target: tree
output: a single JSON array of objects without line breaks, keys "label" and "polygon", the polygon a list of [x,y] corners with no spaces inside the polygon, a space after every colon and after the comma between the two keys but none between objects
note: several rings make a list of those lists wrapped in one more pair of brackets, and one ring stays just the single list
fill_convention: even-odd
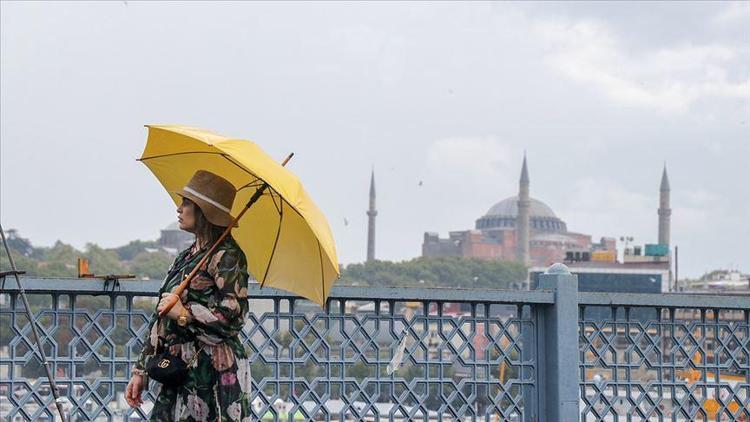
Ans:
[{"label": "tree", "polygon": [[151,252],[143,251],[134,256],[129,266],[129,270],[137,276],[141,278],[158,279],[163,279],[173,259],[170,255],[163,251],[159,250],[160,251]]},{"label": "tree", "polygon": [[138,255],[146,251],[147,248],[155,249],[158,248],[158,241],[150,241],[134,240],[123,246],[113,249],[120,259],[126,261],[134,260]]},{"label": "tree", "polygon": [[104,249],[95,244],[89,243],[86,246],[86,251],[84,255],[90,262],[90,270],[96,274],[122,274],[126,272],[125,265],[121,262],[117,253],[112,250]]},{"label": "tree", "polygon": [[67,245],[59,240],[50,248],[42,248],[41,253],[40,260],[48,262],[65,262],[75,264],[77,256],[79,256],[80,252],[70,245]]},{"label": "tree", "polygon": [[452,257],[420,257],[407,261],[399,262],[377,261],[349,265],[343,270],[340,284],[347,284],[382,286],[455,287],[474,288],[507,288],[513,283],[525,279],[527,269],[520,263],[472,258]]},{"label": "tree", "polygon": [[28,239],[21,237],[16,229],[10,229],[6,231],[6,240],[8,244],[8,248],[15,251],[24,256],[30,256],[33,252],[33,247],[31,243]]},{"label": "tree", "polygon": [[[32,276],[37,275],[38,267],[37,261],[29,256],[23,255],[14,249],[11,249],[11,254],[18,271],[26,271],[26,274]],[[0,271],[10,271],[11,267],[5,249],[0,250]]]}]

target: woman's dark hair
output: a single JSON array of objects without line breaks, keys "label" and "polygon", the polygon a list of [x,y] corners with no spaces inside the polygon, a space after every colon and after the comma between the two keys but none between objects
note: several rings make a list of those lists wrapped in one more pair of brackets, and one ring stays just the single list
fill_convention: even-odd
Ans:
[{"label": "woman's dark hair", "polygon": [[225,230],[226,227],[219,226],[212,223],[207,220],[204,214],[198,205],[186,198],[184,198],[192,207],[195,220],[195,235],[203,241],[205,246],[209,247],[215,243]]}]

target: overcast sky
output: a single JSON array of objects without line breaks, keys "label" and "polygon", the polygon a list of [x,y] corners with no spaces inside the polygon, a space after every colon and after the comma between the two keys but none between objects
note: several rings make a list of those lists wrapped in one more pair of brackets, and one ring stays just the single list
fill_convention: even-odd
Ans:
[{"label": "overcast sky", "polygon": [[5,228],[16,228],[38,246],[50,245],[59,239],[82,248],[88,241],[112,248],[134,239],[156,239],[160,229],[175,220],[175,206],[145,166],[135,161],[144,147],[147,123],[188,124],[255,141],[280,160],[290,151],[297,153],[290,165],[329,219],[342,263],[361,262],[366,254],[366,214],[370,169],[375,167],[377,190],[377,257],[396,261],[419,256],[424,231],[466,230],[497,201],[516,194],[523,150],[528,154],[532,196],[547,203],[572,231],[587,233],[594,237],[632,235],[638,243],[656,243],[659,180],[666,160],[672,189],[672,240],[680,249],[680,274],[695,276],[711,268],[728,267],[750,270],[750,3],[432,3],[147,3],[118,1],[102,3],[1,3],[0,51],[0,217]]}]

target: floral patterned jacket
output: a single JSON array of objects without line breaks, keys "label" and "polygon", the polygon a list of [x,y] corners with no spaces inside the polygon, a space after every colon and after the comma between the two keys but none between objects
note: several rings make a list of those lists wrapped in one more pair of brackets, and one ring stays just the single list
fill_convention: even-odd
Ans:
[{"label": "floral patterned jacket", "polygon": [[[234,239],[230,235],[216,249],[182,293],[181,300],[194,319],[185,327],[180,327],[176,321],[167,317],[159,318],[156,310],[150,321],[144,348],[132,372],[144,375],[146,360],[168,346],[171,353],[188,362],[200,347],[199,356],[193,365],[185,385],[173,391],[162,388],[153,409],[151,420],[203,420],[216,420],[220,413],[229,420],[243,419],[248,416],[250,379],[247,355],[239,337],[248,308],[247,290],[249,277],[245,255]],[[179,253],[170,269],[159,294],[172,291],[194,268],[209,249],[204,248],[191,255],[192,246]],[[181,412],[186,419],[176,414]]]}]

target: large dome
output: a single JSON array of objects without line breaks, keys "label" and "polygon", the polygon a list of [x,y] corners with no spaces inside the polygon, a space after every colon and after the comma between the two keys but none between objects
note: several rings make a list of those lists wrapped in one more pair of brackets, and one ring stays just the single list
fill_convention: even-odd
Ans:
[{"label": "large dome", "polygon": [[[518,217],[518,196],[514,196],[502,200],[491,207],[485,215],[491,216]],[[544,217],[557,218],[557,217],[550,207],[541,201],[530,197],[531,208],[530,206],[530,217]]]},{"label": "large dome", "polygon": [[[506,229],[515,228],[518,215],[518,197],[514,196],[502,200],[491,207],[487,213],[476,221],[476,229],[482,230],[495,229]],[[543,232],[562,233],[567,232],[566,224],[555,215],[551,208],[544,203],[534,198],[530,198],[530,229]]]}]

